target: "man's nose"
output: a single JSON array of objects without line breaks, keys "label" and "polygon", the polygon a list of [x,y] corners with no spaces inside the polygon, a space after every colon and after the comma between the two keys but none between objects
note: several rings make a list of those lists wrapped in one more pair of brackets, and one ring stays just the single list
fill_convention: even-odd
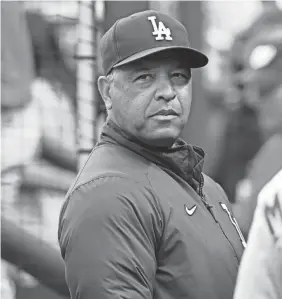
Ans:
[{"label": "man's nose", "polygon": [[174,99],[176,97],[176,93],[169,79],[160,79],[158,83],[158,87],[155,95],[155,99],[159,101],[160,100],[170,101]]}]

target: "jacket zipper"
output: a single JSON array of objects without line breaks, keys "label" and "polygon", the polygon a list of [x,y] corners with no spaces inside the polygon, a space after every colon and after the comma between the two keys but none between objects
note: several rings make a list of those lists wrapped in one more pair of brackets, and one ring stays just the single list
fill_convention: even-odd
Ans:
[{"label": "jacket zipper", "polygon": [[215,221],[219,226],[221,230],[221,231],[227,240],[228,242],[231,246],[233,250],[238,261],[239,263],[239,258],[233,245],[227,236],[223,229],[221,225],[216,218],[215,215],[213,211],[213,206],[208,203],[205,194],[203,193],[204,179],[203,175],[201,172],[199,185],[198,189],[198,193],[202,200],[202,201],[209,212],[212,216]]},{"label": "jacket zipper", "polygon": [[198,193],[202,200],[202,201],[209,212],[212,216],[216,223],[218,223],[218,220],[216,218],[214,213],[212,209],[213,209],[213,206],[208,203],[206,199],[204,192],[203,194],[204,179],[203,175],[201,172],[199,185],[198,189]]}]

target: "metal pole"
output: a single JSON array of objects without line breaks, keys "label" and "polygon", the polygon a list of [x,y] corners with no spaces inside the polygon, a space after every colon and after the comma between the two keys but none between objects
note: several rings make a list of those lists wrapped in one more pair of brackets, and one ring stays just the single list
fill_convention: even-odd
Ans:
[{"label": "metal pole", "polygon": [[1,222],[1,257],[10,263],[32,275],[39,281],[59,294],[68,298],[70,298],[68,287],[65,280],[65,272],[63,260],[60,255],[59,251],[52,247],[47,243],[28,233],[22,228],[16,225],[2,217]]},{"label": "metal pole", "polygon": [[96,142],[96,128],[97,106],[95,100],[95,96],[96,74],[95,67],[96,53],[95,48],[96,44],[94,27],[95,23],[94,12],[94,1],[80,1],[79,4],[78,27],[78,42],[76,59],[77,57],[77,135],[78,157],[78,166],[79,170],[83,166]]}]

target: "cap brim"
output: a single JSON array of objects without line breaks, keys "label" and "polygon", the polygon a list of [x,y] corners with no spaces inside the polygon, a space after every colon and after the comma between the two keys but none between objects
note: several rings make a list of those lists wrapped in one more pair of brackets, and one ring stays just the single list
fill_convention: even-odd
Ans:
[{"label": "cap brim", "polygon": [[115,68],[129,63],[134,61],[148,56],[154,54],[161,52],[167,51],[171,51],[173,50],[181,52],[182,55],[178,57],[182,57],[190,68],[199,68],[203,67],[208,64],[208,60],[207,56],[200,52],[192,48],[176,46],[172,46],[174,47],[158,47],[150,49],[145,50],[135,54],[119,62],[112,67]]}]

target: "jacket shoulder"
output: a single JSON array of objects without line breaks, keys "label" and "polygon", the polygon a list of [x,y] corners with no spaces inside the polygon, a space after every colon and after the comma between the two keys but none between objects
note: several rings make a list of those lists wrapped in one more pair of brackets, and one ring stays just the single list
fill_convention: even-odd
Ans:
[{"label": "jacket shoulder", "polygon": [[[154,193],[149,186],[128,178],[117,177],[113,176],[98,178],[90,181],[75,188],[65,201],[60,212],[58,233],[58,237],[60,244],[65,244],[61,247],[65,247],[71,233],[79,224],[82,220],[88,217],[99,217],[105,221],[111,221],[114,219],[118,219],[120,225],[126,216],[132,222],[136,217],[139,219],[144,219],[144,223],[149,226],[150,219],[153,220],[152,227],[156,227],[163,223],[161,209]],[[156,235],[160,235],[161,228],[157,228]]]},{"label": "jacket shoulder", "polygon": [[59,223],[58,239],[62,256],[65,262],[65,272],[71,294],[74,298],[78,293],[84,298],[93,298],[93,294],[116,294],[120,299],[128,296],[128,289],[134,298],[142,298],[138,295],[141,288],[146,298],[151,298],[156,267],[155,252],[161,239],[163,228],[162,213],[157,209],[153,192],[148,188],[139,183],[132,182],[132,180],[114,177],[96,179],[79,187],[70,195],[68,204],[64,206]]},{"label": "jacket shoulder", "polygon": [[225,191],[224,190],[219,184],[210,177],[207,175],[203,174],[204,178],[204,183],[205,181],[204,188],[204,192],[212,196],[210,196],[214,201],[216,198],[216,201],[221,202],[221,201],[228,205],[229,208],[231,208],[231,205]]},{"label": "jacket shoulder", "polygon": [[68,192],[67,197],[76,189],[80,186],[92,181],[104,178],[111,177],[130,178],[130,180],[134,180],[137,182],[141,182],[146,180],[146,175],[150,166],[150,162],[138,154],[121,146],[110,144],[104,144],[95,147],[89,156],[88,160],[79,172],[77,176],[75,181],[71,187]]},{"label": "jacket shoulder", "polygon": [[282,169],[275,175],[274,175],[272,179],[265,185],[261,191],[258,196],[258,206],[263,206],[269,203],[271,203],[276,200],[274,199],[277,198],[279,202],[280,200],[280,206],[282,203]]}]

